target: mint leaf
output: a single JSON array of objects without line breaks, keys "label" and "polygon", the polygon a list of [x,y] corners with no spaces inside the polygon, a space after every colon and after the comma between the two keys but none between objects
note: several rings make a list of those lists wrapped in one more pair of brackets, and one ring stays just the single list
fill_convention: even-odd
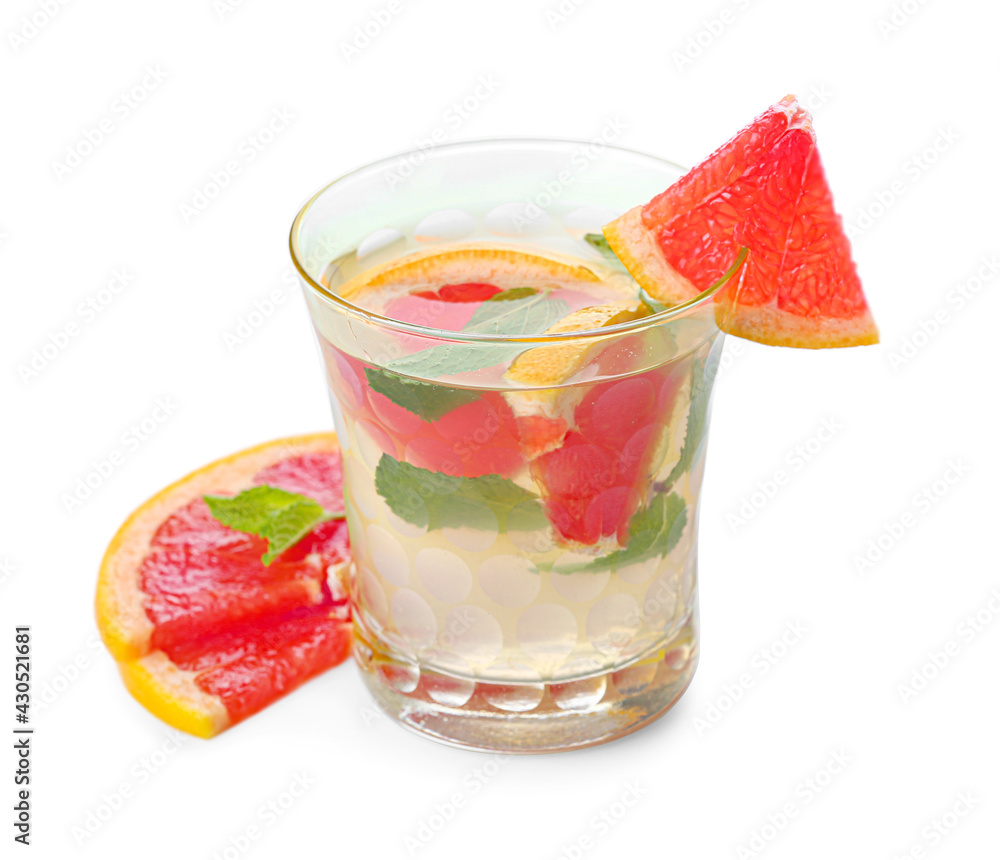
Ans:
[{"label": "mint leaf", "polygon": [[691,392],[687,424],[680,457],[663,485],[668,488],[672,486],[690,469],[698,449],[705,435],[715,364],[709,371],[708,360],[694,359],[692,363]]},{"label": "mint leaf", "polygon": [[481,370],[514,359],[524,348],[515,344],[483,344],[455,343],[435,346],[391,362],[389,368],[400,373],[429,377],[435,377]]},{"label": "mint leaf", "polygon": [[[463,329],[464,332],[518,336],[540,335],[570,312],[569,306],[564,300],[548,298],[548,292],[536,293],[531,295],[499,302],[489,301],[483,303]],[[513,359],[525,349],[519,344],[446,343],[391,361],[387,369],[410,376],[433,378],[484,369]]]},{"label": "mint leaf", "polygon": [[669,309],[671,306],[665,304],[654,298],[640,285],[638,291],[640,300],[649,308],[652,313],[657,313]]},{"label": "mint leaf", "polygon": [[561,300],[550,300],[548,291],[542,292],[532,289],[526,295],[521,288],[515,291],[522,295],[504,300],[496,301],[496,295],[490,300],[483,302],[463,328],[463,332],[473,332],[498,335],[517,335],[540,334],[570,311],[568,305]]},{"label": "mint leaf", "polygon": [[589,572],[622,567],[658,556],[664,556],[670,553],[678,543],[687,521],[686,503],[676,494],[658,493],[649,505],[635,514],[629,524],[629,539],[626,547],[598,558],[587,564],[552,568],[555,573]]},{"label": "mint leaf", "polygon": [[677,545],[687,521],[686,505],[683,499],[675,493],[668,494],[656,494],[649,506],[635,515],[629,525],[629,544],[623,549],[611,554],[608,558],[619,565],[645,560],[654,556],[669,554]]},{"label": "mint leaf", "polygon": [[[621,262],[609,244],[605,236],[599,233],[586,233],[583,238],[589,244],[618,266],[622,266]],[[659,313],[669,307],[651,296],[642,286],[638,284],[638,297],[649,309],[653,313]]]},{"label": "mint leaf", "polygon": [[268,549],[262,557],[262,563],[266,566],[285,550],[297,543],[324,520],[344,517],[342,513],[327,512],[320,504],[311,498],[266,485],[262,485],[245,490],[234,497],[204,494],[203,498],[216,520],[231,528],[266,538],[268,542]]},{"label": "mint leaf", "polygon": [[365,375],[371,389],[383,395],[396,404],[427,422],[435,421],[459,407],[479,399],[479,395],[475,391],[422,381],[399,375],[390,371],[378,368],[365,368]]},{"label": "mint leaf", "polygon": [[486,300],[490,302],[496,302],[507,301],[529,297],[537,293],[537,289],[530,287],[519,287],[508,289],[494,295]]},{"label": "mint leaf", "polygon": [[[478,396],[475,392],[413,378],[422,376],[431,378],[487,368],[512,360],[524,349],[518,344],[465,344],[455,343],[436,346],[390,362],[386,368],[366,368],[365,375],[371,388],[425,421],[433,422],[459,407],[475,400]],[[547,294],[530,287],[516,287],[495,294],[476,310],[462,330],[481,333],[522,335],[540,334],[569,312],[569,306],[561,300],[546,300]]]},{"label": "mint leaf", "polygon": [[617,262],[618,258],[610,246],[605,236],[600,233],[588,233],[583,236],[585,241],[608,258]]},{"label": "mint leaf", "polygon": [[[475,527],[477,511],[482,513],[484,506],[495,516],[501,531],[506,531],[508,515],[517,508],[519,523],[524,521],[524,511],[537,504],[540,513],[542,507],[536,496],[513,482],[497,475],[486,475],[472,478],[456,477],[418,467],[399,461],[387,454],[383,454],[376,467],[375,480],[376,491],[396,515],[410,523],[433,530],[449,527]],[[535,520],[539,523],[544,522],[543,516]]]}]

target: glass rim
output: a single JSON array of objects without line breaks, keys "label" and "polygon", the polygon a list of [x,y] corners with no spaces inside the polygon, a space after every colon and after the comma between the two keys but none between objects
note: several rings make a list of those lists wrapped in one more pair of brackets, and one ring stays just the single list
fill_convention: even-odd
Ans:
[{"label": "glass rim", "polygon": [[[315,280],[306,270],[302,262],[299,246],[299,235],[303,221],[322,197],[337,186],[359,175],[396,162],[400,159],[418,153],[424,153],[431,157],[444,150],[524,144],[594,145],[594,140],[566,138],[522,137],[513,136],[462,140],[436,146],[429,152],[419,148],[404,150],[360,166],[340,175],[322,187],[308,199],[294,218],[289,237],[289,249],[295,269],[306,284],[322,298],[332,302],[340,311],[376,326],[412,335],[456,342],[496,344],[511,343],[539,343],[596,338],[642,331],[683,316],[709,302],[739,271],[749,252],[746,247],[740,247],[730,267],[709,287],[681,303],[639,318],[600,328],[538,335],[507,335],[447,330],[402,321],[359,306],[345,299]],[[605,148],[623,154],[645,158],[684,172],[683,167],[671,161],[637,150],[605,144]],[[645,288],[636,280],[638,301],[648,302]]]}]

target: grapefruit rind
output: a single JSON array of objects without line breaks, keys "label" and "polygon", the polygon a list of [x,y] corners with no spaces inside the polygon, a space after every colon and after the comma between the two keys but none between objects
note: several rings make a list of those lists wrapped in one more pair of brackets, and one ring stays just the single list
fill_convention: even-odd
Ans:
[{"label": "grapefruit rind", "polygon": [[[594,352],[606,344],[606,338],[589,338],[531,348],[518,356],[505,374],[506,380],[530,390],[504,390],[504,396],[516,418],[522,421],[540,418],[546,428],[536,424],[522,440],[522,450],[530,461],[560,446],[567,429],[573,424],[573,414],[583,394],[582,388],[558,388],[584,368]],[[576,310],[546,330],[545,334],[592,331],[641,318],[649,314],[649,309],[640,300],[622,300]]]},{"label": "grapefruit rind", "polygon": [[[545,388],[562,384],[581,369],[594,349],[603,345],[603,338],[583,340],[571,340],[567,343],[556,343],[533,348],[519,355],[511,364],[505,375],[506,379],[526,387]],[[547,329],[544,335],[591,331],[642,318],[650,313],[644,304],[637,300],[622,300],[580,309],[568,315]]]},{"label": "grapefruit rind", "polygon": [[338,450],[335,433],[318,433],[271,441],[217,460],[193,472],[157,493],[133,512],[117,532],[106,551],[100,567],[95,606],[98,628],[105,645],[117,661],[135,660],[149,653],[153,626],[145,611],[145,597],[139,582],[141,563],[159,526],[175,511],[207,493],[219,492],[236,493],[251,486],[254,475],[268,466],[285,458],[313,452],[332,452]]},{"label": "grapefruit rind", "polygon": [[[697,209],[718,199],[725,208],[727,187],[741,177],[736,171],[739,159],[747,158],[743,149],[756,147],[757,157],[763,157],[784,135],[805,134],[811,142],[814,166],[823,189],[829,195],[816,150],[811,117],[793,96],[787,96],[653,200],[634,208],[602,229],[609,246],[633,277],[651,297],[668,306],[690,301],[703,291],[669,262],[654,229],[686,213],[670,204],[671,195],[688,195],[687,207]],[[753,251],[740,275],[715,294],[715,316],[718,327],[729,334],[768,345],[807,348],[847,347],[879,343],[879,335],[871,313],[861,295],[862,310],[851,316],[826,315],[819,312],[792,313],[775,304],[740,304],[740,291],[748,268],[754,265]],[[838,280],[822,283],[819,289],[833,295],[843,285]],[[754,133],[768,119],[780,118],[763,137]],[[828,200],[834,230],[840,231],[840,221]],[[655,211],[655,222],[644,216],[652,206]],[[802,216],[792,211],[786,215],[790,222]],[[707,170],[712,180],[705,183]]]},{"label": "grapefruit rind", "polygon": [[177,729],[204,739],[213,737],[229,727],[231,720],[221,698],[201,690],[195,681],[196,673],[180,669],[160,650],[138,659],[119,663],[119,669],[126,687],[133,697],[155,716]]},{"label": "grapefruit rind", "polygon": [[[870,310],[852,319],[797,317],[768,306],[737,306],[739,294],[739,274],[735,274],[714,307],[717,326],[728,334],[767,345],[819,349],[869,345],[879,343],[879,334]],[[702,293],[698,287],[674,269],[666,259],[652,233],[641,224],[641,207],[636,207],[603,229],[609,245],[639,284],[657,301],[669,306],[688,301]]]},{"label": "grapefruit rind", "polygon": [[498,244],[465,244],[438,247],[421,251],[393,260],[362,273],[335,289],[339,296],[350,301],[382,289],[392,289],[395,295],[399,289],[421,286],[438,286],[449,283],[486,282],[502,290],[523,286],[527,283],[544,287],[548,281],[554,286],[600,284],[604,278],[591,268],[550,254],[534,254]]},{"label": "grapefruit rind", "polygon": [[642,206],[637,206],[603,228],[603,233],[610,247],[631,275],[651,297],[664,304],[671,305],[686,301],[701,292],[689,280],[675,270],[666,259],[652,232],[642,224]]},{"label": "grapefruit rind", "polygon": [[879,344],[879,332],[869,309],[853,319],[797,317],[767,306],[741,307],[738,314],[732,313],[730,305],[723,301],[716,306],[716,319],[720,329],[731,335],[767,345],[814,349],[837,348]]}]

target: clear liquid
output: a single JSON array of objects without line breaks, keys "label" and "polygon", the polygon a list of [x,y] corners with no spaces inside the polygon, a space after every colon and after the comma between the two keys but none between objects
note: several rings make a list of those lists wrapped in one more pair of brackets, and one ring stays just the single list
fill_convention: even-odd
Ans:
[{"label": "clear liquid", "polygon": [[[651,353],[648,341],[619,337],[587,350],[575,374],[554,388],[536,389],[511,382],[509,359],[474,371],[420,379],[416,402],[374,380],[383,368],[355,344],[321,339],[344,458],[348,520],[355,561],[354,590],[359,637],[394,687],[404,693],[424,682],[435,701],[458,706],[476,683],[510,710],[530,710],[541,689],[573,699],[573,686],[615,671],[667,654],[692,617],[696,576],[695,523],[704,452],[701,437],[716,336],[708,336],[691,349],[676,346]],[[636,286],[613,263],[571,230],[554,230],[515,247],[587,266],[600,277],[592,283],[518,282],[568,312],[636,295]],[[400,319],[424,309],[434,327],[459,330],[479,306],[413,296],[443,286],[432,277],[425,283],[388,284],[357,303]],[[340,259],[326,271],[332,289],[370,268],[428,243],[403,238],[362,260]],[[400,356],[420,354],[429,344],[401,336]]]}]

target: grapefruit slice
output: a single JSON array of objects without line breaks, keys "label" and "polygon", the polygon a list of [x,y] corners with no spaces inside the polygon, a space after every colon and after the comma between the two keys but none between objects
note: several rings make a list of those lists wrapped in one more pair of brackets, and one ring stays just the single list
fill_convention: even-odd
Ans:
[{"label": "grapefruit slice", "polygon": [[[581,388],[559,390],[560,386],[581,370],[594,355],[607,345],[607,341],[596,339],[588,342],[579,340],[542,346],[528,350],[516,358],[504,376],[507,380],[531,390],[504,392],[518,422],[526,455],[531,459],[559,447],[573,421],[573,412],[583,393]],[[648,314],[648,308],[639,300],[622,300],[584,308],[574,312],[547,329],[546,334],[557,334],[593,330],[640,318]]]},{"label": "grapefruit slice", "polygon": [[569,545],[595,546],[613,550],[625,547],[629,538],[629,521],[646,500],[656,472],[666,454],[677,396],[689,371],[686,361],[678,365],[651,369],[634,375],[606,380],[589,386],[574,409],[572,426],[565,434],[559,445],[531,462],[532,474],[541,487],[548,517],[559,536]]},{"label": "grapefruit slice", "polygon": [[[596,363],[603,374],[626,373],[641,351],[626,337],[613,340],[601,339],[544,345],[525,352],[514,361],[505,377],[530,390],[505,392],[521,431],[522,447],[530,462],[532,475],[541,489],[548,517],[557,534],[569,545],[623,547],[628,539],[628,523],[648,494],[657,452],[662,452],[682,373],[664,367],[584,385],[562,386],[583,368]],[[639,300],[612,302],[576,311],[546,331],[550,334],[599,329],[646,316],[650,310]]]},{"label": "grapefruit slice", "polygon": [[202,497],[207,494],[233,495],[261,483],[309,496],[331,511],[343,508],[339,451],[334,434],[318,434],[274,441],[212,463],[161,491],[131,515],[110,543],[101,566],[96,597],[97,626],[132,695],[151,712],[174,727],[200,737],[210,737],[252,715],[312,677],[343,660],[349,652],[351,632],[348,597],[338,577],[350,561],[346,524],[338,519],[324,522],[266,566],[260,560],[268,545],[265,539],[228,528],[212,517]]},{"label": "grapefruit slice", "polygon": [[[680,375],[662,367],[619,378],[560,388],[539,388],[562,385],[583,368],[596,361],[604,372],[609,361],[619,371],[622,357],[634,355],[627,338],[610,342],[601,339],[537,347],[517,357],[506,377],[518,383],[533,386],[532,390],[504,392],[517,418],[532,475],[540,488],[549,519],[557,534],[569,545],[593,546],[601,543],[611,550],[624,546],[628,537],[628,523],[648,494],[656,453],[662,449],[678,388],[675,378]],[[642,302],[615,302],[578,311],[549,329],[549,333],[590,330],[640,318],[650,313]]]},{"label": "grapefruit slice", "polygon": [[768,110],[673,185],[643,206],[635,207],[603,229],[609,245],[636,280],[658,301],[673,305],[693,298],[719,280],[734,260],[741,245],[751,251],[740,278],[715,295],[717,325],[730,334],[767,344],[812,348],[840,347],[877,343],[878,336],[822,166],[809,113],[790,95]]},{"label": "grapefruit slice", "polygon": [[529,285],[541,288],[547,285],[584,284],[599,284],[603,278],[590,268],[570,260],[563,260],[548,254],[542,255],[494,243],[470,243],[438,246],[398,258],[367,270],[336,288],[338,295],[354,303],[369,300],[386,290],[389,297],[423,287],[445,301],[472,301],[476,300],[440,295],[451,285],[492,287],[497,291]]}]

